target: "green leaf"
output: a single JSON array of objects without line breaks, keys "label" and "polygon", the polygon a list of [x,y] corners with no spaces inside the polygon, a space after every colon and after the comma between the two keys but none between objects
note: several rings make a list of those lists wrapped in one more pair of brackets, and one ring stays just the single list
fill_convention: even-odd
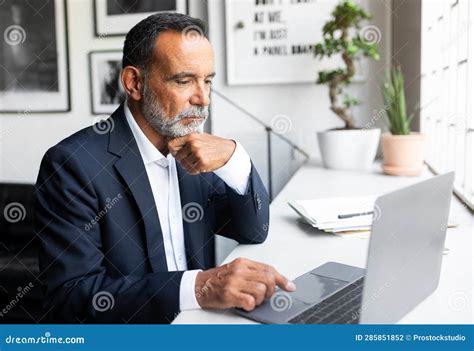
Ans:
[{"label": "green leaf", "polygon": [[403,74],[400,67],[394,67],[389,74],[381,86],[382,93],[384,101],[386,107],[388,107],[384,113],[385,119],[384,119],[392,134],[397,135],[405,135],[410,133],[411,123],[414,117],[413,111],[410,115],[407,114],[404,81]]},{"label": "green leaf", "polygon": [[[378,47],[376,43],[368,43],[360,39],[359,30],[366,21],[372,17],[370,13],[366,12],[357,2],[350,0],[338,2],[331,14],[331,18],[323,25],[322,30],[323,36],[321,41],[315,44],[314,49],[314,57],[321,59],[335,55],[341,55],[345,60],[345,66],[332,71],[322,71],[318,72],[317,84],[335,84],[335,78],[338,77],[337,82],[338,85],[347,85],[351,83],[352,71],[351,65],[354,61],[364,57],[368,57],[375,60],[379,60],[380,56],[378,52]],[[348,108],[361,102],[350,98],[343,100],[341,107],[336,103],[331,107]],[[387,92],[387,100],[391,93]],[[348,76],[348,72],[351,72],[351,77]],[[340,89],[336,86],[338,93]]]}]

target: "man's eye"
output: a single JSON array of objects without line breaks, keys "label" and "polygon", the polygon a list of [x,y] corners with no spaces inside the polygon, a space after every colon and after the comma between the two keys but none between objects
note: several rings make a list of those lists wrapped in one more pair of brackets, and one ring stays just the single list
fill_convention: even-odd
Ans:
[{"label": "man's eye", "polygon": [[212,85],[212,81],[208,80],[210,81],[206,81],[206,84],[211,85]]},{"label": "man's eye", "polygon": [[189,83],[189,80],[177,80],[177,82],[176,80],[177,84],[181,85],[185,85]]}]

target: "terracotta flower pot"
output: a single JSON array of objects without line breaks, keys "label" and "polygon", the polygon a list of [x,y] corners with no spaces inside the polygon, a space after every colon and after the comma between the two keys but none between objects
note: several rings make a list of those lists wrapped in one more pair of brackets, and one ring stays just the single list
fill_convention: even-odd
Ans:
[{"label": "terracotta flower pot", "polygon": [[383,165],[383,171],[385,174],[402,176],[415,176],[420,174],[424,168],[423,159],[423,144],[424,136],[419,133],[412,133],[409,135],[393,135],[390,133],[382,133]]}]

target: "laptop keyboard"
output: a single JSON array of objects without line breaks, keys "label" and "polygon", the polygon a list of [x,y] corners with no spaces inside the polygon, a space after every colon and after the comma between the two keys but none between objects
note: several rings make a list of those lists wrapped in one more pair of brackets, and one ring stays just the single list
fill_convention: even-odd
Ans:
[{"label": "laptop keyboard", "polygon": [[289,321],[292,324],[354,324],[358,323],[362,297],[363,277],[357,280],[326,299],[306,310]]}]

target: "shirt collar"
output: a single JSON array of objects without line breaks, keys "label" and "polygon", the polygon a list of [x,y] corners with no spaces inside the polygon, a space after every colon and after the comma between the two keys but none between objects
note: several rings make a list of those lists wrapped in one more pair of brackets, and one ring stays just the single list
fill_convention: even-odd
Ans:
[{"label": "shirt collar", "polygon": [[[162,166],[166,167],[170,164],[168,158],[163,155],[150,141],[143,132],[136,121],[131,112],[129,108],[127,103],[125,101],[124,106],[124,110],[127,121],[131,129],[138,146],[141,155],[143,160],[144,164],[157,163]],[[168,156],[172,157],[170,153]]]}]

